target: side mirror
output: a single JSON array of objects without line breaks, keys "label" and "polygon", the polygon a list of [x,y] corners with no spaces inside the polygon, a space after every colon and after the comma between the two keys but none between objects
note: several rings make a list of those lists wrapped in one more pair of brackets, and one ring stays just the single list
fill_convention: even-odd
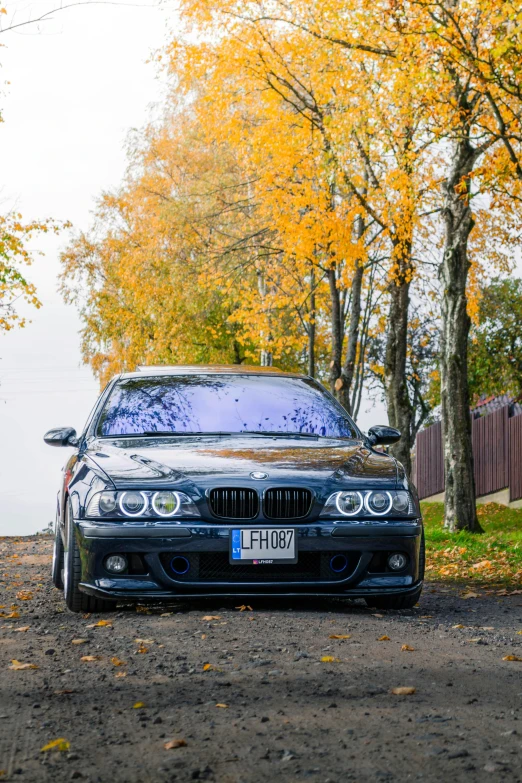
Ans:
[{"label": "side mirror", "polygon": [[44,435],[44,440],[48,445],[61,447],[64,446],[76,446],[80,443],[77,438],[77,434],[75,429],[71,427],[63,427],[50,430]]},{"label": "side mirror", "polygon": [[397,429],[384,425],[377,425],[370,428],[368,432],[368,439],[373,446],[378,445],[389,445],[397,442],[401,438],[401,434]]}]

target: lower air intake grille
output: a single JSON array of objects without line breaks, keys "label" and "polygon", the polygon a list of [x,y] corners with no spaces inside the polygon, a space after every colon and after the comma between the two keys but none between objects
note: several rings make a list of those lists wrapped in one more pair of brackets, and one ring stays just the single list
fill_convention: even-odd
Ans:
[{"label": "lower air intake grille", "polygon": [[234,519],[252,519],[257,516],[259,508],[259,500],[257,492],[251,489],[223,488],[217,488],[211,490],[209,495],[210,507],[214,515],[221,518]]},{"label": "lower air intake grille", "polygon": [[267,518],[274,519],[297,519],[305,517],[309,513],[312,502],[312,494],[309,489],[280,488],[267,490],[264,497],[264,513]]}]

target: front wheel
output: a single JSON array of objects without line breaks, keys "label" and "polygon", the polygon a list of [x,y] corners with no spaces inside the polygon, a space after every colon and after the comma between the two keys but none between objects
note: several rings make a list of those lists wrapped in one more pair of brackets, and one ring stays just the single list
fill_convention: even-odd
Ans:
[{"label": "front wheel", "polygon": [[61,537],[60,524],[58,517],[57,517],[55,525],[55,534],[53,550],[52,569],[52,581],[55,587],[61,590],[64,589],[63,579],[64,559],[64,551],[63,542]]},{"label": "front wheel", "polygon": [[66,508],[66,536],[67,548],[64,553],[64,594],[66,605],[72,612],[102,612],[114,610],[116,606],[116,602],[96,598],[83,593],[79,589],[81,578],[81,563],[80,554],[76,540],[72,513],[69,501]]}]

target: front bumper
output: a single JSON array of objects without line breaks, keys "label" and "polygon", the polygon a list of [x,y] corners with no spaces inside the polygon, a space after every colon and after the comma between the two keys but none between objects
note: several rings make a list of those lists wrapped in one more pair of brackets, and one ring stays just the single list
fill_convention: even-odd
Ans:
[{"label": "front bumper", "polygon": [[[222,525],[186,522],[182,524],[94,522],[83,520],[75,522],[75,531],[82,562],[81,590],[93,596],[124,601],[160,601],[212,596],[342,596],[356,598],[380,595],[407,594],[417,590],[422,578],[419,560],[422,528],[421,519],[414,523],[386,522],[367,524],[347,523],[343,520],[299,525],[284,524],[297,530],[298,562],[295,566],[229,565],[228,558],[231,529],[247,525]],[[107,555],[123,553],[142,565],[137,572],[114,576],[109,574],[103,565]],[[387,555],[392,552],[404,552],[408,560],[406,568],[398,573],[390,572],[386,565]],[[182,575],[173,573],[170,564],[174,556],[187,558],[190,564],[188,572]],[[331,557],[343,554],[348,564],[341,573],[331,570]]]}]

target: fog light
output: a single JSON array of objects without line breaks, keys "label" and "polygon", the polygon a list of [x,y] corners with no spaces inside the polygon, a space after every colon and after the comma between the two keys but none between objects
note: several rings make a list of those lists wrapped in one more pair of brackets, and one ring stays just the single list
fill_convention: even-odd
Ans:
[{"label": "fog light", "polygon": [[116,574],[123,573],[127,569],[128,565],[127,559],[121,555],[111,555],[106,558],[105,562],[105,566],[108,571]]},{"label": "fog light", "polygon": [[407,561],[407,556],[401,553],[394,553],[389,556],[388,561],[388,565],[391,570],[395,571],[399,571],[405,568]]}]

